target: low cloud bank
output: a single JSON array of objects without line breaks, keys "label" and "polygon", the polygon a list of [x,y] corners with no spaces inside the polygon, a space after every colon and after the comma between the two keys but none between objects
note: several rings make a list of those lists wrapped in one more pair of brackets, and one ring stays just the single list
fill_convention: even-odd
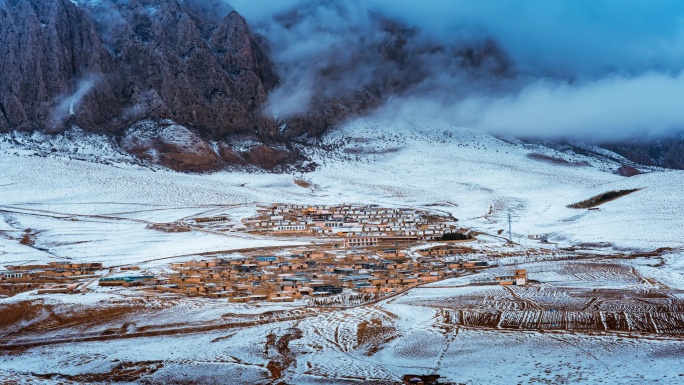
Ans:
[{"label": "low cloud bank", "polygon": [[[570,2],[500,0],[483,2],[460,0],[434,0],[427,2],[400,0],[352,0],[348,1],[310,0],[231,0],[231,4],[270,40],[273,58],[282,78],[280,87],[272,92],[269,109],[282,116],[307,112],[316,96],[345,95],[379,86],[376,80],[393,71],[403,77],[414,77],[407,87],[400,87],[376,113],[404,119],[442,119],[454,124],[480,127],[495,133],[533,137],[602,140],[666,136],[681,131],[684,127],[680,104],[684,97],[684,1],[660,1],[579,0]],[[490,38],[510,60],[511,71],[504,76],[485,71],[466,76],[452,54],[459,49]],[[396,28],[387,28],[386,20],[398,20],[413,30],[399,33]],[[404,50],[409,64],[386,59],[398,50]],[[383,84],[383,90],[394,89]]]}]

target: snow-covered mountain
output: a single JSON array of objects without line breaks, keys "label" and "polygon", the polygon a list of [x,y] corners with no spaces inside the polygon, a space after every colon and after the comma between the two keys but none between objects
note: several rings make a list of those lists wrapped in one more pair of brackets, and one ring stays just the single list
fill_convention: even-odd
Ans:
[{"label": "snow-covered mountain", "polygon": [[[34,132],[54,134],[73,129],[106,135],[127,152],[146,162],[180,171],[203,172],[233,167],[285,170],[291,167],[310,168],[299,143],[315,144],[318,136],[359,115],[368,114],[397,97],[411,97],[424,94],[448,95],[455,100],[480,92],[496,93],[517,84],[516,64],[493,38],[485,36],[446,43],[428,38],[419,28],[362,6],[354,15],[347,4],[309,2],[276,16],[269,24],[252,26],[223,0],[162,1],[158,0],[119,1],[115,0],[85,1],[6,0],[0,3],[0,22],[5,29],[0,42],[0,132]],[[611,143],[609,148],[636,163],[652,166],[682,168],[681,138],[665,138],[655,142]],[[338,23],[328,33],[318,18],[334,14]],[[329,36],[330,46],[317,44],[315,36]],[[298,45],[311,48],[299,51]]]},{"label": "snow-covered mountain", "polygon": [[[83,135],[77,149],[66,139],[51,143],[36,135],[1,142],[3,205],[80,214],[135,211],[144,206],[174,207],[281,202],[332,203],[365,202],[399,206],[405,205],[438,209],[454,215],[466,227],[491,233],[507,228],[507,214],[512,213],[514,238],[521,240],[532,234],[544,234],[561,245],[602,244],[609,249],[646,249],[681,246],[683,226],[677,225],[682,197],[674,192],[682,182],[683,172],[643,167],[644,174],[628,177],[619,176],[616,171],[626,160],[605,150],[595,149],[593,155],[566,153],[514,140],[502,140],[477,130],[438,125],[406,126],[391,122],[371,120],[357,120],[328,135],[308,155],[319,165],[315,171],[279,174],[239,171],[200,175],[184,174],[142,164],[132,157],[124,158],[117,148]],[[93,244],[74,244],[61,241],[60,220],[41,229],[41,219],[28,217],[16,224],[16,232],[30,227],[46,233],[37,240],[51,255],[69,258],[88,254]],[[571,209],[566,206],[607,191],[641,189],[631,194],[601,206],[599,211]],[[91,236],[94,244],[118,238],[117,232],[98,225],[100,229]],[[144,231],[126,240],[131,243],[140,236],[140,253],[155,253],[154,248],[142,247],[150,235],[161,238],[168,236]],[[292,184],[295,178],[306,180],[314,187],[308,189]],[[121,258],[127,251],[112,249],[112,258]],[[51,151],[62,143],[61,151]],[[68,224],[78,229],[79,223]]]},{"label": "snow-covered mountain", "polygon": [[[552,382],[568,378],[588,384],[616,379],[628,383],[678,376],[677,352],[678,309],[684,277],[681,260],[684,219],[679,214],[684,198],[677,192],[684,181],[684,172],[642,167],[643,174],[627,178],[614,173],[626,160],[602,149],[586,148],[587,156],[514,140],[502,140],[477,130],[435,124],[413,125],[366,119],[354,121],[326,136],[307,155],[319,164],[315,171],[283,173],[221,171],[211,174],[186,174],[138,163],[136,158],[125,158],[104,138],[76,132],[73,138],[47,139],[37,134],[16,136],[11,142],[0,142],[0,271],[10,265],[32,265],[58,261],[103,263],[101,274],[132,274],[118,267],[136,266],[141,274],[165,275],[171,273],[169,263],[207,258],[203,253],[236,259],[241,251],[300,245],[313,248],[315,239],[264,236],[232,231],[161,232],[151,225],[201,216],[226,215],[233,224],[254,214],[258,206],[275,202],[335,204],[359,202],[387,207],[413,207],[456,217],[460,226],[480,232],[469,257],[485,258],[499,265],[483,274],[506,274],[514,268],[527,269],[535,285],[511,288],[467,286],[469,277],[449,279],[380,302],[346,309],[320,309],[299,301],[293,303],[235,304],[223,299],[153,295],[135,288],[100,288],[92,278],[80,281],[86,294],[37,294],[35,289],[1,299],[3,344],[26,347],[10,352],[0,351],[0,381],[92,383],[213,383],[229,377],[236,383],[348,383],[355,380],[398,385],[404,376],[440,374],[442,383],[499,383],[509,375]],[[639,317],[670,315],[675,329],[641,332],[581,332],[583,309],[597,305],[596,314],[615,313]],[[524,329],[471,325],[479,314],[495,314],[499,323],[553,316],[558,307],[573,309],[558,325],[581,328],[577,331]],[[640,190],[601,205],[599,210],[573,209],[566,206],[610,190]],[[633,367],[634,356],[652,362],[648,369]],[[510,212],[513,244],[505,242]],[[527,235],[544,235],[550,243],[541,244]],[[500,369],[484,371],[477,368],[483,361]],[[659,306],[671,306],[672,312],[658,313]]]},{"label": "snow-covered mountain", "polygon": [[[606,30],[599,21],[613,13],[630,20],[631,7],[604,14],[592,3],[589,28],[565,29],[565,23],[578,22],[561,10],[581,2],[535,7],[527,16],[557,36],[559,50],[537,33],[531,39],[518,10],[530,5],[474,7],[475,2],[428,2],[437,10],[451,10],[447,17],[416,8],[421,2],[391,0],[297,1],[233,0],[245,19],[224,0],[0,0],[0,383],[19,384],[376,384],[625,383],[680,384],[684,322],[684,156],[677,99],[683,76],[674,74],[679,58],[660,59],[663,50],[676,52],[659,33],[642,33],[641,16],[629,26],[647,39],[609,53],[642,56],[622,67],[588,38]],[[584,41],[598,58],[567,58],[567,53],[585,52]],[[580,48],[565,40],[568,35],[584,42]],[[564,62],[556,68],[536,67],[540,63]],[[546,12],[563,18],[537,17]],[[536,52],[537,42],[549,52]]]}]

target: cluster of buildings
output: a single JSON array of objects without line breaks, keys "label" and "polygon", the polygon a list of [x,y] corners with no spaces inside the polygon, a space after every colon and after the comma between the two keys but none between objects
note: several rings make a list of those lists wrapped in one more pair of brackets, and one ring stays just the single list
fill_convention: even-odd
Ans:
[{"label": "cluster of buildings", "polygon": [[376,205],[345,205],[341,206],[282,204],[275,204],[257,211],[259,216],[242,221],[249,230],[257,232],[280,233],[306,233],[318,235],[344,237],[345,248],[366,247],[382,247],[403,245],[421,241],[433,241],[442,240],[443,235],[466,231],[457,227],[455,223],[443,217],[432,215],[420,210],[400,208],[383,208]]},{"label": "cluster of buildings", "polygon": [[485,277],[472,279],[470,282],[471,285],[502,285],[506,286],[515,285],[527,285],[527,270],[523,269],[518,269],[511,275],[506,275],[490,277]]},{"label": "cluster of buildings", "polygon": [[288,302],[303,298],[325,297],[342,293],[355,294],[372,294],[382,296],[401,291],[421,284],[437,281],[463,271],[487,268],[487,262],[467,260],[447,260],[442,256],[447,255],[455,257],[468,251],[468,249],[451,246],[442,246],[421,251],[421,257],[414,259],[407,257],[406,253],[396,248],[380,249],[371,253],[353,254],[342,254],[338,251],[328,250],[304,250],[296,254],[280,255],[255,255],[232,259],[206,260],[172,263],[170,267],[177,272],[162,277],[135,275],[102,278],[99,282],[103,286],[144,286],[145,290],[193,296],[204,296],[214,298],[225,298],[231,302],[251,302],[255,301]]},{"label": "cluster of buildings", "polygon": [[[68,263],[52,262],[46,265],[25,266],[10,266],[0,273],[1,284],[23,283],[37,287],[41,293],[74,291],[78,287],[77,280],[90,278],[97,279],[100,286],[139,287],[144,290],[182,295],[224,298],[231,302],[248,302],[257,301],[288,302],[305,297],[312,298],[342,294],[355,295],[365,298],[375,298],[471,271],[487,268],[488,262],[464,258],[473,251],[464,244],[447,242],[432,246],[429,242],[442,241],[447,234],[471,238],[465,229],[460,229],[447,218],[412,209],[384,208],[373,205],[314,206],[290,204],[276,204],[258,209],[258,216],[242,221],[249,231],[273,233],[300,233],[343,238],[345,250],[339,250],[340,244],[322,246],[315,250],[291,249],[287,254],[271,255],[250,255],[238,258],[181,262],[169,265],[175,272],[158,276],[134,272],[138,267],[121,268],[117,274],[101,275],[102,263]],[[527,283],[526,271],[517,269],[514,275],[474,280],[472,284],[487,284],[518,285]],[[227,221],[225,216],[192,219],[193,224]],[[418,242],[426,243],[422,249],[412,248],[412,255],[406,256],[408,248]],[[33,283],[46,284],[38,287]]]},{"label": "cluster of buildings", "polygon": [[98,277],[97,271],[102,269],[102,263],[97,262],[91,263],[51,262],[47,264],[34,265],[6,266],[7,270],[0,271],[0,283],[5,291],[11,292],[14,286],[25,288],[37,288],[39,294],[54,293],[68,293],[74,291],[78,286],[75,282],[78,280]]},{"label": "cluster of buildings", "polygon": [[20,282],[66,278],[69,279],[77,279],[91,277],[95,277],[94,272],[102,269],[102,263],[77,263],[55,262],[51,262],[47,264],[35,265],[7,266],[5,271],[0,271],[0,280],[11,282]]}]

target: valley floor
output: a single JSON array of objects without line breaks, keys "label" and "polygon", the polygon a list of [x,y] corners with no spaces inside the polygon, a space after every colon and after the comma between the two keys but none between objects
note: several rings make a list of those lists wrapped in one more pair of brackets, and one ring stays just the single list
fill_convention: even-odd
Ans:
[{"label": "valley floor", "polygon": [[[324,139],[335,151],[311,155],[320,166],[315,172],[295,175],[231,172],[202,175],[180,174],[123,162],[77,160],[24,146],[0,143],[0,267],[60,261],[103,262],[105,270],[133,264],[150,273],[168,272],[168,263],[196,259],[202,254],[236,256],[244,249],[313,244],[316,238],[269,237],[239,232],[197,231],[168,233],[148,228],[152,224],[226,213],[234,223],[253,215],[258,204],[275,202],[324,204],[367,203],[393,207],[414,207],[455,216],[461,225],[481,232],[473,257],[496,258],[498,267],[481,274],[501,274],[522,267],[535,282],[526,287],[468,286],[469,276],[426,285],[376,303],[343,309],[311,308],[302,301],[285,304],[238,305],[221,299],[148,297],[130,289],[98,287],[96,282],[86,282],[87,295],[21,293],[0,299],[0,383],[264,383],[317,384],[340,383],[402,384],[404,376],[438,374],[442,383],[490,384],[507,383],[540,384],[576,383],[673,384],[684,382],[682,338],[684,331],[684,196],[678,192],[684,184],[684,172],[655,170],[626,179],[613,173],[624,161],[612,153],[602,157],[558,152],[542,147],[501,140],[476,131],[449,127],[398,127],[383,123],[358,121]],[[567,206],[609,190],[640,190],[600,206],[598,210],[571,209]],[[513,245],[505,243],[509,211],[512,218]],[[565,164],[528,156],[536,153],[567,160]],[[550,241],[542,245],[527,235],[541,235]],[[32,242],[20,242],[29,233]]]}]

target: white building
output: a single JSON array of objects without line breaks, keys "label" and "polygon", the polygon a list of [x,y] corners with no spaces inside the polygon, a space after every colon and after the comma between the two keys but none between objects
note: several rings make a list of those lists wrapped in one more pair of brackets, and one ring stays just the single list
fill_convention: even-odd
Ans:
[{"label": "white building", "polygon": [[278,226],[273,227],[273,231],[301,231],[306,230],[306,226],[302,225],[299,225],[292,224],[288,225],[284,225]]},{"label": "white building", "polygon": [[8,271],[2,271],[0,274],[2,276],[5,278],[21,278],[23,277],[23,273]]},{"label": "white building", "polygon": [[345,248],[358,247],[363,247],[378,246],[378,236],[350,236],[345,239]]}]

